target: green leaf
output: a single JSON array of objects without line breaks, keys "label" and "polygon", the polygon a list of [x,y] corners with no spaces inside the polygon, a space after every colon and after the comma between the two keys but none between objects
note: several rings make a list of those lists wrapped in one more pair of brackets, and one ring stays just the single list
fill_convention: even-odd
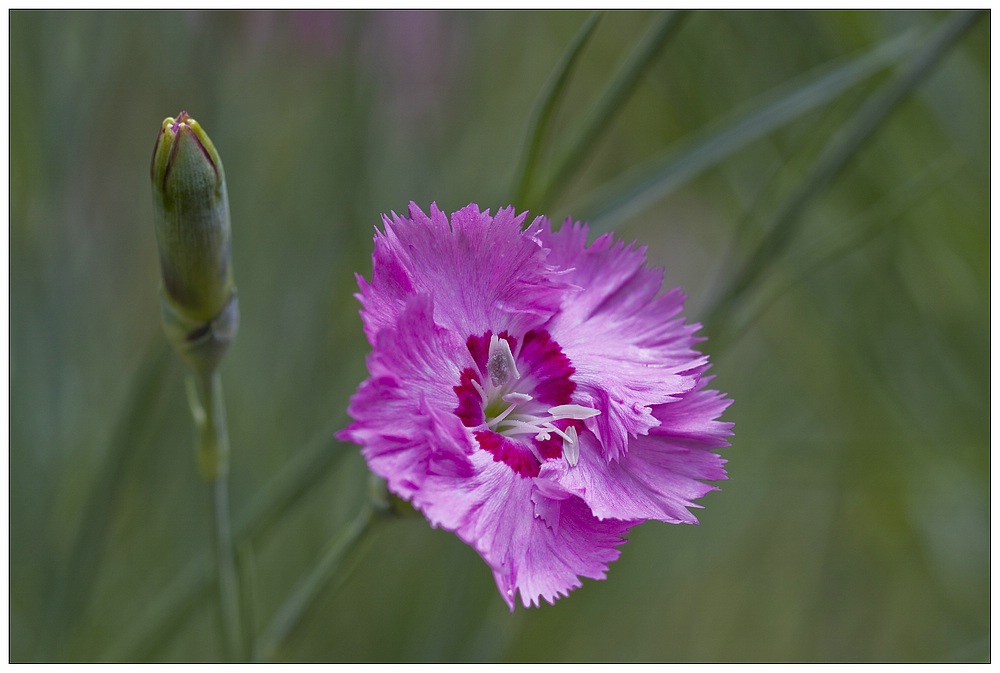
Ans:
[{"label": "green leaf", "polygon": [[727,345],[738,339],[782,297],[806,280],[838,260],[862,248],[885,230],[897,223],[903,214],[920,206],[922,201],[955,177],[963,163],[959,155],[948,155],[929,165],[908,181],[888,194],[861,214],[837,229],[835,234],[821,237],[795,253],[797,272],[779,286],[754,302],[737,325],[734,318],[729,318],[727,331],[711,335],[713,350],[724,351]]},{"label": "green leaf", "polygon": [[[321,591],[333,580],[344,561],[352,551],[356,549],[364,536],[369,531],[377,513],[373,500],[369,499],[365,503],[359,513],[343,531],[328,545],[316,564],[299,582],[274,616],[265,631],[258,640],[254,655],[254,661],[265,661],[270,659],[298,623],[306,611],[319,597]],[[347,575],[343,572],[340,576],[341,582]],[[373,475],[369,478],[374,481]]]}]

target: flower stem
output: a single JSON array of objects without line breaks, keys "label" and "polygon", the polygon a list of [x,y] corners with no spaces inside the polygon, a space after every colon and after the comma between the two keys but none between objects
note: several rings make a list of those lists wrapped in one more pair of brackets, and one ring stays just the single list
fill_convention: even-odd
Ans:
[{"label": "flower stem", "polygon": [[217,370],[193,375],[194,393],[191,397],[191,409],[199,432],[198,455],[199,468],[210,485],[213,514],[213,533],[218,581],[219,611],[224,640],[226,658],[230,660],[245,660],[239,589],[228,495],[229,443],[220,375]]}]

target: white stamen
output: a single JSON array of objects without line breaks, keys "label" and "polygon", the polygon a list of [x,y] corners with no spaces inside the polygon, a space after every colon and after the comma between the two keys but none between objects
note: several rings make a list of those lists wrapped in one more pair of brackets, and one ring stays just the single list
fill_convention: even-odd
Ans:
[{"label": "white stamen", "polygon": [[[577,404],[563,404],[546,408],[531,395],[517,390],[520,385],[513,382],[521,378],[516,362],[516,358],[508,341],[493,334],[490,339],[486,368],[490,380],[481,382],[471,378],[471,384],[483,399],[484,405],[495,409],[499,400],[507,404],[506,408],[495,416],[486,420],[486,427],[507,437],[532,436],[534,441],[528,440],[523,442],[540,462],[546,462],[535,442],[549,442],[555,436],[562,440],[562,454],[571,468],[579,463],[580,447],[578,431],[573,424],[564,429],[557,426],[556,422],[568,420],[581,421],[601,414],[599,410]],[[523,341],[517,344],[518,353]]]},{"label": "white stamen", "polygon": [[[565,431],[556,426],[548,419],[540,419],[536,417],[528,416],[529,421],[513,418],[507,419],[503,434],[510,436],[524,434],[534,434],[536,439],[543,441],[551,437],[552,432],[567,441],[571,441],[571,435],[567,434],[571,427]],[[507,412],[503,412],[498,418],[507,416]],[[487,423],[490,428],[496,419]]]},{"label": "white stamen", "polygon": [[477,391],[485,404],[488,400],[488,395],[485,390],[482,386],[478,381],[474,379],[470,379],[470,382]]},{"label": "white stamen", "polygon": [[577,432],[575,427],[569,426],[566,430],[567,438],[563,443],[563,454],[571,467],[575,467],[579,459],[579,445]]},{"label": "white stamen", "polygon": [[[515,405],[513,405],[494,420],[507,419],[503,434],[510,436],[533,434],[536,441],[547,441],[555,434],[561,438],[563,455],[571,467],[578,465],[580,452],[579,437],[576,427],[571,425],[564,429],[559,428],[553,421],[568,419],[581,420],[598,415],[599,410],[573,404],[558,405],[549,409],[550,418],[539,418],[528,414],[514,418],[506,418]],[[533,444],[527,443],[532,452],[543,462]],[[489,427],[495,427],[492,420]]]},{"label": "white stamen", "polygon": [[491,382],[495,386],[500,386],[506,383],[510,378],[519,379],[520,375],[517,369],[515,360],[511,351],[509,344],[506,339],[500,339],[495,333],[491,338],[487,366]]},{"label": "white stamen", "polygon": [[[567,431],[564,431],[553,425],[551,430],[564,439],[564,442],[569,441],[571,437],[567,433]],[[571,427],[567,429],[572,429]]]},{"label": "white stamen", "polygon": [[530,434],[534,435],[544,431],[559,431],[549,424],[541,424],[533,417],[529,417],[533,422],[527,422],[517,419],[509,419],[503,433],[509,436],[521,434]]},{"label": "white stamen", "polygon": [[516,402],[515,404],[510,404],[507,409],[502,412],[494,418],[486,423],[488,428],[495,429],[517,406]]},{"label": "white stamen", "polygon": [[595,409],[573,404],[555,406],[549,409],[549,413],[553,418],[560,419],[568,419],[583,420],[597,415],[601,412]]}]

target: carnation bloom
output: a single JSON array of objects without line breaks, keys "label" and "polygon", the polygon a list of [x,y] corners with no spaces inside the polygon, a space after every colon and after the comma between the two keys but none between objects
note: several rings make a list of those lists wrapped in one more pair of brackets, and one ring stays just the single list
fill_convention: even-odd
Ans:
[{"label": "carnation bloom", "polygon": [[710,449],[727,446],[732,424],[717,420],[730,401],[706,386],[707,357],[694,350],[698,325],[686,325],[680,314],[684,297],[678,288],[661,294],[662,271],[645,268],[645,251],[604,234],[587,246],[587,225],[567,221],[557,232],[543,216],[524,228],[525,216],[508,207],[492,215],[473,204],[448,216],[432,204],[429,216],[411,203],[408,217],[383,217],[384,232],[376,231],[371,283],[359,276],[361,315],[372,351],[367,360],[370,375],[351,400],[349,411],[354,420],[338,437],[359,444],[371,469],[386,480],[390,490],[413,503],[432,524],[454,532],[480,554],[492,570],[501,595],[513,611],[516,592],[526,607],[553,600],[581,585],[581,577],[602,579],[630,527],[649,519],[678,523],[698,523],[688,508],[714,487],[703,482],[725,479],[724,460]]}]

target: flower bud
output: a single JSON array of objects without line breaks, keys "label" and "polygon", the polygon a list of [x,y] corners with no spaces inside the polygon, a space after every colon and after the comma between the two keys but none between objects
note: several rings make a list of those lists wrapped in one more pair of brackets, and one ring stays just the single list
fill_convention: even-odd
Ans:
[{"label": "flower bud", "polygon": [[163,286],[162,306],[165,328],[170,339],[186,359],[198,370],[211,371],[218,363],[238,327],[238,310],[230,258],[231,249],[229,209],[222,162],[212,142],[197,122],[182,111],[176,119],[168,117],[163,122],[152,154],[151,169],[155,227]]}]

